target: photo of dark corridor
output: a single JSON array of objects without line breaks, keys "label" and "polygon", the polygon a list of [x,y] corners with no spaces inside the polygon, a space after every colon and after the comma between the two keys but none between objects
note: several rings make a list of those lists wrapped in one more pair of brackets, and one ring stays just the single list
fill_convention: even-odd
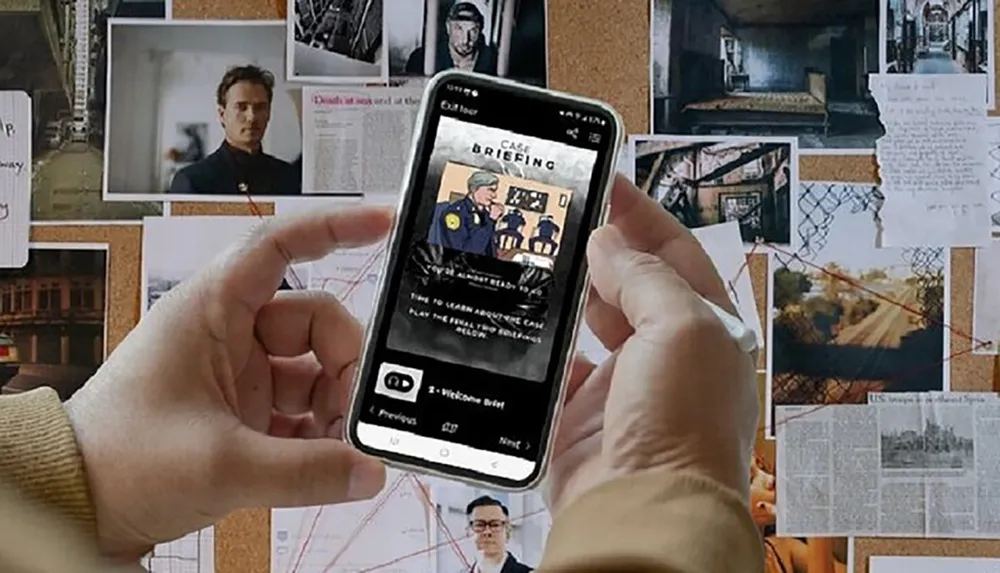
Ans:
[{"label": "photo of dark corridor", "polygon": [[723,136],[797,136],[799,149],[841,153],[870,153],[883,132],[869,88],[869,76],[879,72],[879,0],[654,0],[652,10],[652,114],[653,134]]},{"label": "photo of dark corridor", "polygon": [[991,42],[992,3],[988,0],[887,0],[883,26],[885,37],[885,71],[889,73],[932,74],[990,73],[992,69]]}]

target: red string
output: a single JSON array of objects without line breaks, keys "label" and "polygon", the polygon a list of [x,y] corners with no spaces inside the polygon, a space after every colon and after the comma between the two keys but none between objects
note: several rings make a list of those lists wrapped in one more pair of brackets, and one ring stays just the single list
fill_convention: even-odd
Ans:
[{"label": "red string", "polygon": [[[303,290],[308,287],[303,280],[298,276],[291,255],[279,245],[277,246],[288,266],[288,272],[290,273],[292,281],[292,287],[297,290]],[[249,190],[248,189],[245,193],[251,213],[261,221],[265,221],[265,216],[259,208]]]},{"label": "red string", "polygon": [[[749,250],[735,277],[726,282],[727,289],[735,296],[736,292],[735,285],[748,269],[751,256],[757,253],[759,247],[764,246],[825,275],[836,281],[845,283],[881,301],[895,306],[932,324],[947,329],[950,333],[970,342],[970,347],[951,354],[940,360],[903,373],[907,375],[914,375],[929,369],[940,367],[957,357],[970,354],[979,348],[989,346],[992,342],[979,340],[944,321],[866,287],[856,280],[813,263],[772,243],[757,242]],[[401,485],[404,478],[411,477],[418,485],[414,488],[425,497],[426,502],[431,503],[424,489],[410,474],[399,477],[362,520],[343,547],[324,569],[324,573],[330,570],[354,540],[385,506],[391,493]],[[446,541],[419,551],[404,555],[358,572],[369,573],[394,565],[400,561],[425,554],[449,545],[468,567],[468,561],[458,548],[457,541],[471,537],[455,538],[450,534],[440,515],[436,515],[438,526],[444,529]],[[314,532],[320,513],[317,513],[291,571],[296,572]],[[305,288],[292,265],[291,258],[287,252],[282,252],[290,268],[295,288]],[[835,404],[819,404],[803,412],[785,419],[785,423]],[[248,192],[247,197],[250,210],[254,215],[263,220],[264,216]],[[373,266],[373,261],[384,252],[384,248],[364,262],[362,275]],[[348,292],[353,291],[362,277],[348,281]],[[524,515],[519,519],[524,519],[540,511]],[[776,270],[769,266],[767,272],[772,273]],[[951,292],[945,292],[942,296],[950,296]],[[757,431],[764,431],[763,426]]]}]

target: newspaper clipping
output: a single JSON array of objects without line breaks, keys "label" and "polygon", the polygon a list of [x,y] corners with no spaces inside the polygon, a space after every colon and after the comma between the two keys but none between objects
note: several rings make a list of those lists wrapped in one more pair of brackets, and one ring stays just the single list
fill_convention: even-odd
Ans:
[{"label": "newspaper clipping", "polygon": [[305,86],[303,90],[303,193],[317,194],[399,193],[421,96],[420,88],[405,87],[343,88]]},{"label": "newspaper clipping", "polygon": [[1000,401],[995,393],[960,393],[871,393],[868,405],[778,406],[776,414],[776,435],[778,490],[784,492],[778,504],[777,534],[804,537],[831,536],[870,536],[1000,539],[1000,440]]}]

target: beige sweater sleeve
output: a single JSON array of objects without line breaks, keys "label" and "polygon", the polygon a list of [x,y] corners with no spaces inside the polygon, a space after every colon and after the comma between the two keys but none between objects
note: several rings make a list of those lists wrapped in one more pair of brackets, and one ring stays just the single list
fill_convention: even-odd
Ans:
[{"label": "beige sweater sleeve", "polygon": [[87,483],[80,451],[71,425],[57,393],[49,388],[43,387],[21,394],[0,397],[0,481],[17,491],[28,501],[41,503],[50,507],[65,519],[90,534],[95,534],[95,514]]},{"label": "beige sweater sleeve", "polygon": [[[612,481],[588,493],[555,517],[539,573],[762,573],[764,569],[762,542],[746,507],[732,491],[694,474],[650,472]],[[61,533],[55,528],[38,526],[52,534],[44,536],[53,551],[58,545],[66,555],[80,555],[72,571],[91,571],[83,565],[92,558],[92,547],[79,546],[71,551],[67,542],[83,527],[83,533],[93,535],[95,518],[80,454],[71,425],[55,392],[43,387],[21,395],[0,397],[0,483],[7,483],[27,501],[41,502],[78,527]],[[6,534],[0,536],[0,562],[12,571],[38,571],[66,573],[70,568],[36,561],[46,551],[29,551]],[[36,513],[25,507],[16,512],[18,501],[5,498],[0,487],[0,532],[33,518]]]},{"label": "beige sweater sleeve", "polygon": [[544,557],[537,573],[764,573],[764,557],[762,540],[747,508],[734,492],[708,479],[695,474],[658,472],[648,472],[612,481],[591,491],[556,516],[547,543]]}]

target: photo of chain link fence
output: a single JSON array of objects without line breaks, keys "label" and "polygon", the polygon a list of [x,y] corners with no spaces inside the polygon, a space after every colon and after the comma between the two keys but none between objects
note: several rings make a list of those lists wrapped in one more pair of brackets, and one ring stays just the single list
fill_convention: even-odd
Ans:
[{"label": "photo of chain link fence", "polygon": [[944,369],[947,344],[946,263],[944,248],[875,248],[879,225],[877,214],[883,196],[875,185],[826,182],[803,182],[796,204],[799,211],[797,231],[801,246],[795,253],[775,249],[771,256],[769,374],[767,419],[768,435],[772,435],[773,408],[778,405],[865,403],[868,392],[946,390]]}]

